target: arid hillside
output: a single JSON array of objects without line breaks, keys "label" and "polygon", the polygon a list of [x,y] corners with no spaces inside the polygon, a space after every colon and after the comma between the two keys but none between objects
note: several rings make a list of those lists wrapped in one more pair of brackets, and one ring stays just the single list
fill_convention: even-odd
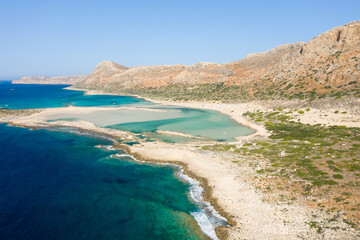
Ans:
[{"label": "arid hillside", "polygon": [[150,97],[186,100],[216,100],[232,102],[256,99],[312,99],[328,97],[339,98],[346,95],[360,96],[360,20],[330,30],[317,36],[307,43],[302,42],[282,45],[263,53],[258,53],[249,55],[243,59],[230,63],[223,64],[209,63],[198,63],[190,66],[182,65],[169,65],[134,67],[128,68],[109,61],[99,63],[95,70],[83,81],[77,84],[76,87],[103,90],[108,92],[119,93],[138,94]]}]

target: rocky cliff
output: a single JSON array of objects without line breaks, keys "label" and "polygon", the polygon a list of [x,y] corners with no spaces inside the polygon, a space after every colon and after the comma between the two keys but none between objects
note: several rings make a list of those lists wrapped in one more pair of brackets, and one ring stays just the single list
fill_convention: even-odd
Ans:
[{"label": "rocky cliff", "polygon": [[165,65],[128,68],[109,61],[100,63],[92,73],[83,81],[77,84],[77,87],[93,89],[99,89],[110,92],[121,93],[140,94],[145,96],[178,99],[199,99],[232,101],[258,99],[310,98],[339,97],[346,95],[360,96],[360,87],[359,83],[360,71],[360,20],[330,30],[314,38],[307,43],[302,42],[283,45],[263,53],[252,54],[238,61],[226,64],[206,63],[198,63],[190,66],[182,65]]},{"label": "rocky cliff", "polygon": [[52,84],[67,85],[71,85],[75,84],[84,80],[89,76],[87,75],[78,75],[74,76],[68,76],[48,77],[41,76],[37,77],[22,77],[21,79],[12,81],[13,84]]}]

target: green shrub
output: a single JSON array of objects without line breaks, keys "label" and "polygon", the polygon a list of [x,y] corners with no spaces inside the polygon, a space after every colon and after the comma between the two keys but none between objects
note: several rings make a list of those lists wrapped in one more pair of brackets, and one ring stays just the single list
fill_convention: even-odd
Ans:
[{"label": "green shrub", "polygon": [[340,174],[336,174],[332,176],[336,179],[343,179],[344,177]]},{"label": "green shrub", "polygon": [[316,186],[329,185],[337,185],[337,182],[336,182],[332,180],[318,180],[311,182],[314,183],[312,184]]}]

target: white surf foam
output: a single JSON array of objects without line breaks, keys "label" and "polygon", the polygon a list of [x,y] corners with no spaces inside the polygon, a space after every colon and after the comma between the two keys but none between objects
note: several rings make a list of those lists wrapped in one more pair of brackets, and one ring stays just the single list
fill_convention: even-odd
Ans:
[{"label": "white surf foam", "polygon": [[214,229],[219,226],[227,226],[227,219],[221,216],[209,202],[205,201],[203,197],[204,189],[201,187],[200,182],[192,178],[185,174],[183,169],[181,167],[178,173],[178,177],[184,180],[190,184],[189,191],[190,198],[194,201],[199,208],[199,211],[195,212],[191,212],[191,214],[195,219],[203,232],[207,235],[212,239],[217,240],[218,238]]},{"label": "white surf foam", "polygon": [[[215,230],[216,227],[221,226],[227,226],[227,219],[221,216],[209,202],[205,201],[203,197],[204,189],[201,187],[200,182],[192,178],[185,174],[182,167],[174,164],[168,163],[153,163],[151,164],[161,165],[172,166],[179,170],[176,172],[178,178],[186,182],[190,185],[189,188],[189,196],[193,202],[198,206],[198,211],[190,213],[194,218],[203,232],[213,240],[218,240]],[[110,156],[118,158],[125,157],[130,158],[134,161],[142,163],[148,163],[148,162],[136,159],[134,156],[127,154],[114,154]]]},{"label": "white surf foam", "polygon": [[113,147],[115,146],[109,145],[103,145],[101,146],[107,150],[112,151],[113,150],[117,150]]},{"label": "white surf foam", "polygon": [[127,157],[132,159],[133,161],[145,163],[145,161],[141,161],[137,159],[131,155],[127,154],[113,154],[109,157],[115,158],[114,157],[120,158],[123,157]]}]

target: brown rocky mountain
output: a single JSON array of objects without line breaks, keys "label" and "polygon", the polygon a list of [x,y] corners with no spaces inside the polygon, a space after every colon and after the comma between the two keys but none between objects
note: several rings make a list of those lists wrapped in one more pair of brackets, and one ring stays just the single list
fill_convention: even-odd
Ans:
[{"label": "brown rocky mountain", "polygon": [[22,77],[21,79],[12,81],[13,84],[47,84],[72,85],[77,83],[85,79],[90,75],[77,75],[73,76],[67,76],[47,77],[42,76],[34,77]]},{"label": "brown rocky mountain", "polygon": [[223,64],[209,63],[198,63],[190,66],[182,65],[169,65],[134,67],[128,68],[109,61],[100,63],[92,73],[83,81],[75,85],[78,87],[92,89],[99,89],[110,92],[136,94],[153,97],[163,97],[175,99],[200,99],[231,101],[258,99],[308,98],[312,99],[330,96],[335,97],[340,97],[344,95],[351,95],[360,96],[359,80],[360,74],[360,20],[330,30],[314,38],[307,43],[301,42],[279,46],[266,52],[249,55],[243,59],[230,63]]}]

